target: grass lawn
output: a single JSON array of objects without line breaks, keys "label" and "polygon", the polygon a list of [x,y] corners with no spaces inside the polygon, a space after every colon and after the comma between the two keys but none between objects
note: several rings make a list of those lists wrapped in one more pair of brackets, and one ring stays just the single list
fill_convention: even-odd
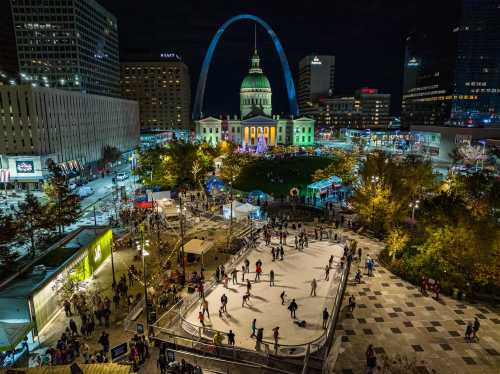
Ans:
[{"label": "grass lawn", "polygon": [[301,191],[312,181],[311,176],[315,170],[324,168],[331,163],[331,158],[321,157],[294,157],[285,159],[275,159],[269,160],[261,159],[252,163],[242,171],[239,177],[234,184],[235,188],[244,191],[249,192],[253,190],[261,190],[278,198],[281,194],[287,195],[292,187],[298,187]]}]

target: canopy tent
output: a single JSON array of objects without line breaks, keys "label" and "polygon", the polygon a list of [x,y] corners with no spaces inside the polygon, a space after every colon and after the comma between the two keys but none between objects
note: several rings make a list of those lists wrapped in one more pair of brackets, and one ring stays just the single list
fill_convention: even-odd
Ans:
[{"label": "canopy tent", "polygon": [[[98,364],[78,364],[78,365],[84,374],[130,374],[132,366],[114,363],[100,363]],[[8,369],[17,374],[17,370],[19,370],[19,373],[30,374],[67,374],[72,372],[70,366],[71,365],[60,365],[56,366],[49,366],[32,368]]]},{"label": "canopy tent", "polygon": [[236,210],[238,206],[242,205],[243,204],[236,200],[235,200],[231,203],[233,204],[229,203],[224,204],[223,209],[223,218],[229,220],[231,217],[231,205],[232,207],[232,217],[233,219],[237,218],[238,214]]},{"label": "canopy tent", "polygon": [[207,190],[209,193],[213,193],[219,191],[223,191],[225,186],[224,182],[218,177],[216,176],[212,176],[207,179],[206,184]]},{"label": "canopy tent", "polygon": [[23,339],[29,332],[32,328],[32,324],[30,321],[10,323],[4,321],[0,321],[0,351],[13,350]]},{"label": "canopy tent", "polygon": [[263,201],[269,200],[269,195],[264,192],[260,190],[253,190],[255,191],[251,191],[248,195],[247,200],[249,203],[254,203],[256,204],[260,202],[265,202]]},{"label": "canopy tent", "polygon": [[212,247],[212,243],[211,241],[196,239],[191,239],[190,241],[185,244],[184,245],[184,251],[185,253],[189,253],[197,255],[202,255],[208,252]]}]

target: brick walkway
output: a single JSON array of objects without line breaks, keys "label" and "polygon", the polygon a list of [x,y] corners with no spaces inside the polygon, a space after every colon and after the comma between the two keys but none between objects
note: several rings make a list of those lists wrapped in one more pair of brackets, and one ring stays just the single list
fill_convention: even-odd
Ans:
[{"label": "brick walkway", "polygon": [[[418,288],[402,280],[381,266],[376,266],[373,278],[364,276],[361,285],[350,284],[347,290],[345,303],[350,295],[355,295],[357,305],[353,315],[345,312],[339,322],[339,331],[342,341],[336,366],[335,373],[363,373],[365,369],[365,352],[368,344],[373,344],[380,365],[383,354],[393,357],[398,354],[416,361],[421,373],[476,373],[486,374],[500,373],[500,312],[479,304],[471,304],[444,297],[438,302],[432,298],[422,296]],[[347,231],[347,235],[358,240],[358,246],[363,247],[363,259],[369,253],[374,259],[384,244],[357,235]],[[470,344],[464,341],[465,326],[477,316],[482,324],[478,334],[479,340]],[[351,275],[354,277],[358,264],[353,264]]]}]

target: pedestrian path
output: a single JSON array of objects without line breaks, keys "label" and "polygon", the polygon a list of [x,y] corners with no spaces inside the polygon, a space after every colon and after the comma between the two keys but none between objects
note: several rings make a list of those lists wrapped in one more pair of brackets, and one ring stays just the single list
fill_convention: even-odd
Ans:
[{"label": "pedestrian path", "polygon": [[[363,276],[363,284],[357,285],[351,284],[347,290],[345,301],[351,295],[355,296],[357,305],[352,316],[345,312],[338,326],[338,333],[341,338],[340,352],[335,369],[335,373],[365,373],[365,354],[368,344],[373,344],[377,357],[377,365],[382,364],[384,354],[393,357],[397,355],[406,356],[410,361],[414,360],[419,373],[439,373],[500,374],[500,312],[483,305],[473,305],[442,296],[439,302],[430,297],[421,295],[418,288],[402,280],[381,266],[376,266],[373,277]],[[368,252],[374,259],[382,247],[382,243],[347,232],[349,236],[356,238],[363,249],[363,258]],[[473,321],[474,317],[478,318],[481,324],[478,334],[478,340],[472,343],[467,343],[464,338],[465,329],[468,322]],[[351,273],[353,278],[358,265],[354,263]]]}]

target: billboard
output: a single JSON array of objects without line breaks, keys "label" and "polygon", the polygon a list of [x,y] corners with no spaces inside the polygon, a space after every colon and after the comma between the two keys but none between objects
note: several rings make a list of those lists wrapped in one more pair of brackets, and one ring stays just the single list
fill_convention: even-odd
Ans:
[{"label": "billboard", "polygon": [[35,172],[34,163],[32,160],[16,160],[16,172],[20,174],[23,173],[33,173]]}]

